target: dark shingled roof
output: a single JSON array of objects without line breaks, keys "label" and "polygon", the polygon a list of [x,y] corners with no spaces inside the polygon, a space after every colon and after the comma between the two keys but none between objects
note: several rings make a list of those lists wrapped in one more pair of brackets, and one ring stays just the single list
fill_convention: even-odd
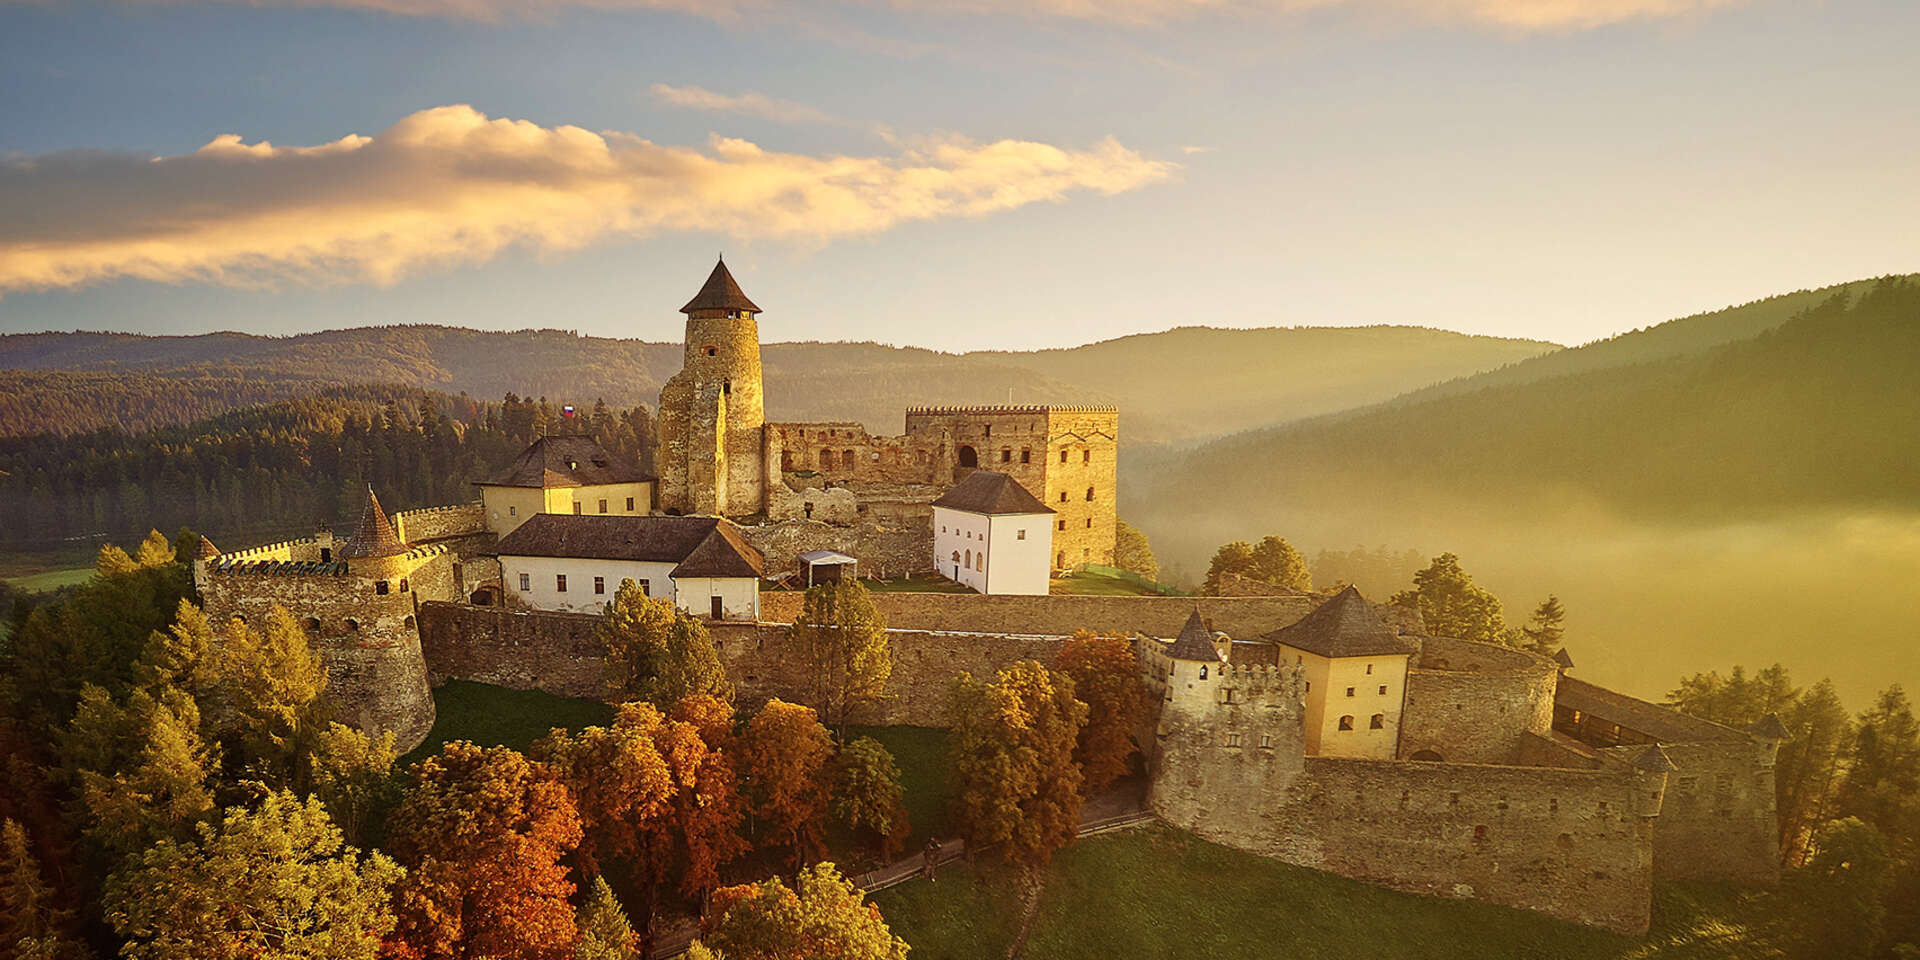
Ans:
[{"label": "dark shingled roof", "polygon": [[1218,662],[1220,657],[1211,637],[1196,607],[1168,651],[1170,657],[1179,660]]},{"label": "dark shingled roof", "polygon": [[634,465],[618,461],[591,437],[580,435],[552,435],[535,440],[503,471],[488,481],[480,481],[484,485],[542,488],[561,488],[652,480]]},{"label": "dark shingled roof", "polygon": [[1024,487],[1007,474],[983,470],[975,470],[934,502],[933,506],[991,515],[1022,514],[1050,514],[1054,512]]},{"label": "dark shingled roof", "polygon": [[1262,638],[1270,642],[1280,643],[1327,658],[1411,654],[1417,652],[1416,644],[1390,627],[1354,587],[1349,586],[1296,623],[1267,634]]},{"label": "dark shingled roof", "polygon": [[660,516],[621,517],[592,515],[539,514],[527,520],[497,543],[496,555],[639,561],[679,564],[670,574],[675,577],[757,577],[763,574],[764,560],[760,552],[744,541],[736,525],[721,518]]},{"label": "dark shingled roof", "polygon": [[1784,741],[1792,738],[1776,713],[1770,713],[1747,728],[1748,732],[1761,739]]},{"label": "dark shingled roof", "polygon": [[406,548],[396,533],[389,519],[382,509],[372,488],[369,484],[366,498],[354,533],[338,551],[338,556],[343,559],[395,556],[405,552]]},{"label": "dark shingled roof", "polygon": [[197,559],[208,560],[221,556],[221,551],[215,546],[211,540],[203,536],[200,541],[196,557]]},{"label": "dark shingled roof", "polygon": [[1606,689],[1564,674],[1557,682],[1554,705],[1574,710],[1643,734],[1663,743],[1676,743],[1743,740],[1748,736],[1744,732]]},{"label": "dark shingled roof", "polygon": [[1574,663],[1572,659],[1565,649],[1566,648],[1562,648],[1553,653],[1552,660],[1564,670],[1574,668]]},{"label": "dark shingled roof", "polygon": [[1638,769],[1649,772],[1660,773],[1672,772],[1678,769],[1661,747],[1656,744],[1647,747],[1635,757],[1634,766]]},{"label": "dark shingled roof", "polygon": [[746,296],[725,266],[724,261],[720,260],[699,292],[681,310],[682,314],[708,310],[764,312]]}]

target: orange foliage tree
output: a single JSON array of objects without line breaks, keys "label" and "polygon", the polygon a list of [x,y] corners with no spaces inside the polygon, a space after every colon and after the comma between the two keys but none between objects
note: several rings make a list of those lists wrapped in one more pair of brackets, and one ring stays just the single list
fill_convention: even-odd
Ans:
[{"label": "orange foliage tree", "polygon": [[748,784],[752,811],[769,832],[773,843],[788,845],[795,866],[825,857],[825,826],[829,797],[829,763],[834,753],[830,735],[811,708],[772,699],[749,722],[739,740],[738,766]]},{"label": "orange foliage tree", "polygon": [[776,877],[757,883],[724,888],[716,892],[700,940],[694,942],[687,955],[690,960],[835,960],[906,960],[908,943],[893,934],[877,908],[829,862],[801,870],[792,889]]},{"label": "orange foliage tree", "polygon": [[1097,635],[1082,631],[1067,641],[1056,658],[1055,669],[1071,678],[1075,697],[1088,706],[1088,719],[1079,736],[1074,755],[1082,770],[1084,795],[1092,795],[1127,773],[1129,760],[1135,749],[1132,733],[1147,713],[1148,703],[1133,645],[1118,635]]},{"label": "orange foliage tree", "polygon": [[964,672],[953,684],[952,755],[956,812],[967,833],[969,846],[997,847],[1008,861],[1034,870],[1046,864],[1055,850],[1071,842],[1077,828],[1081,803],[1081,771],[1072,756],[1088,710],[1075,696],[1072,679],[1027,659],[1001,670],[991,684],[982,684]]},{"label": "orange foliage tree", "polygon": [[398,924],[382,952],[395,960],[450,960],[482,956],[513,960],[564,960],[571,957],[577,936],[570,896],[575,889],[561,860],[581,841],[581,823],[568,790],[546,764],[534,762],[508,747],[486,749],[459,740],[412,767],[410,788],[391,822],[387,850],[409,870],[395,890],[394,906]]}]

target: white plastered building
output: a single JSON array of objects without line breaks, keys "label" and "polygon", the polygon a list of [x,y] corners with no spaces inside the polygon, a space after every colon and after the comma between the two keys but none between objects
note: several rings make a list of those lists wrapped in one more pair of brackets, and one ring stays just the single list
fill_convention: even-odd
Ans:
[{"label": "white plastered building", "polygon": [[620,516],[540,514],[526,519],[495,548],[501,565],[503,593],[520,607],[597,614],[610,602],[624,579],[633,579],[652,596],[670,600],[687,613],[716,620],[758,620],[758,589],[765,561],[729,521],[716,517]]},{"label": "white plastered building", "polygon": [[992,471],[975,470],[932,504],[935,567],[938,572],[983,594],[1010,595],[1046,595],[1049,591],[1053,512],[1010,476]]}]

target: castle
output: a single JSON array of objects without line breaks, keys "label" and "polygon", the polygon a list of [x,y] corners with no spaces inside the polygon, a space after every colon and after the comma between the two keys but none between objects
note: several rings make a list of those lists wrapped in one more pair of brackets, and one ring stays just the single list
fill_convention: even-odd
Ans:
[{"label": "castle", "polygon": [[[1169,824],[1232,847],[1402,890],[1504,904],[1634,935],[1647,930],[1656,875],[1770,884],[1779,876],[1772,763],[1786,733],[1776,718],[1736,731],[1572,678],[1572,659],[1430,635],[1416,610],[1371,604],[1351,588],[1329,595],[1174,597],[875,593],[896,654],[885,697],[862,722],[943,726],[947,684],[962,671],[984,677],[1019,659],[1050,661],[1078,630],[1131,636],[1156,709],[1135,738],[1147,761],[1149,810]],[[757,588],[808,550],[839,550],[886,575],[934,571],[932,503],[986,467],[1019,483],[1024,515],[1050,522],[1053,569],[1112,559],[1117,411],[1055,407],[910,408],[904,436],[876,439],[855,423],[764,423],[755,307],[721,263],[687,306],[686,367],[662,388],[657,480],[612,460],[587,437],[544,437],[482,487],[480,502],[386,515],[370,489],[353,530],[224,554],[208,546],[194,563],[195,581],[210,617],[256,618],[278,602],[303,621],[325,666],[340,719],[370,730],[393,730],[403,751],[423,741],[435,721],[430,686],[455,678],[569,696],[604,695],[593,600],[561,601],[627,576],[671,578],[677,604],[704,617],[740,700],[805,699],[810,680],[788,634],[803,594]]]}]

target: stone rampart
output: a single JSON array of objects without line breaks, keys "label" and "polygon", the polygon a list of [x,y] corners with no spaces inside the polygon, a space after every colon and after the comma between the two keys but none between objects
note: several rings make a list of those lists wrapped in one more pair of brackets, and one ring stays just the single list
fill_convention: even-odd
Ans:
[{"label": "stone rampart", "polygon": [[1744,884],[1770,886],[1780,879],[1774,764],[1775,746],[1769,742],[1698,742],[1662,746],[1677,769],[1671,776],[1661,817],[1655,825],[1655,871],[1662,876],[1695,879],[1730,880]]},{"label": "stone rampart", "polygon": [[469,503],[432,507],[394,513],[392,519],[396,533],[404,543],[417,544],[428,541],[479,535],[487,532],[484,508],[480,500]]},{"label": "stone rampart", "polygon": [[[914,518],[868,518],[849,525],[838,525],[806,519],[742,526],[742,534],[765,558],[767,576],[774,577],[799,572],[799,554],[816,549],[836,550],[858,558],[860,576],[898,577],[933,570],[930,510],[925,516]],[[785,616],[775,617],[764,613],[768,599],[798,595],[768,592],[762,595],[763,618],[786,621],[800,608],[796,602]]]},{"label": "stone rampart", "polygon": [[[1316,596],[1219,598],[1068,596],[994,596],[951,594],[875,592],[872,597],[892,628],[1014,634],[1070,635],[1079,630],[1175,637],[1190,614],[1197,608],[1213,630],[1223,632],[1236,639],[1252,639],[1297,621],[1325,599]],[[787,622],[800,611],[802,593],[768,592],[762,595],[762,619]]]},{"label": "stone rampart", "polygon": [[1481,643],[1443,638],[1424,638],[1420,655],[1408,675],[1399,754],[1403,759],[1426,753],[1451,762],[1507,764],[1519,763],[1525,735],[1550,731],[1558,668],[1553,662],[1525,651]]}]

